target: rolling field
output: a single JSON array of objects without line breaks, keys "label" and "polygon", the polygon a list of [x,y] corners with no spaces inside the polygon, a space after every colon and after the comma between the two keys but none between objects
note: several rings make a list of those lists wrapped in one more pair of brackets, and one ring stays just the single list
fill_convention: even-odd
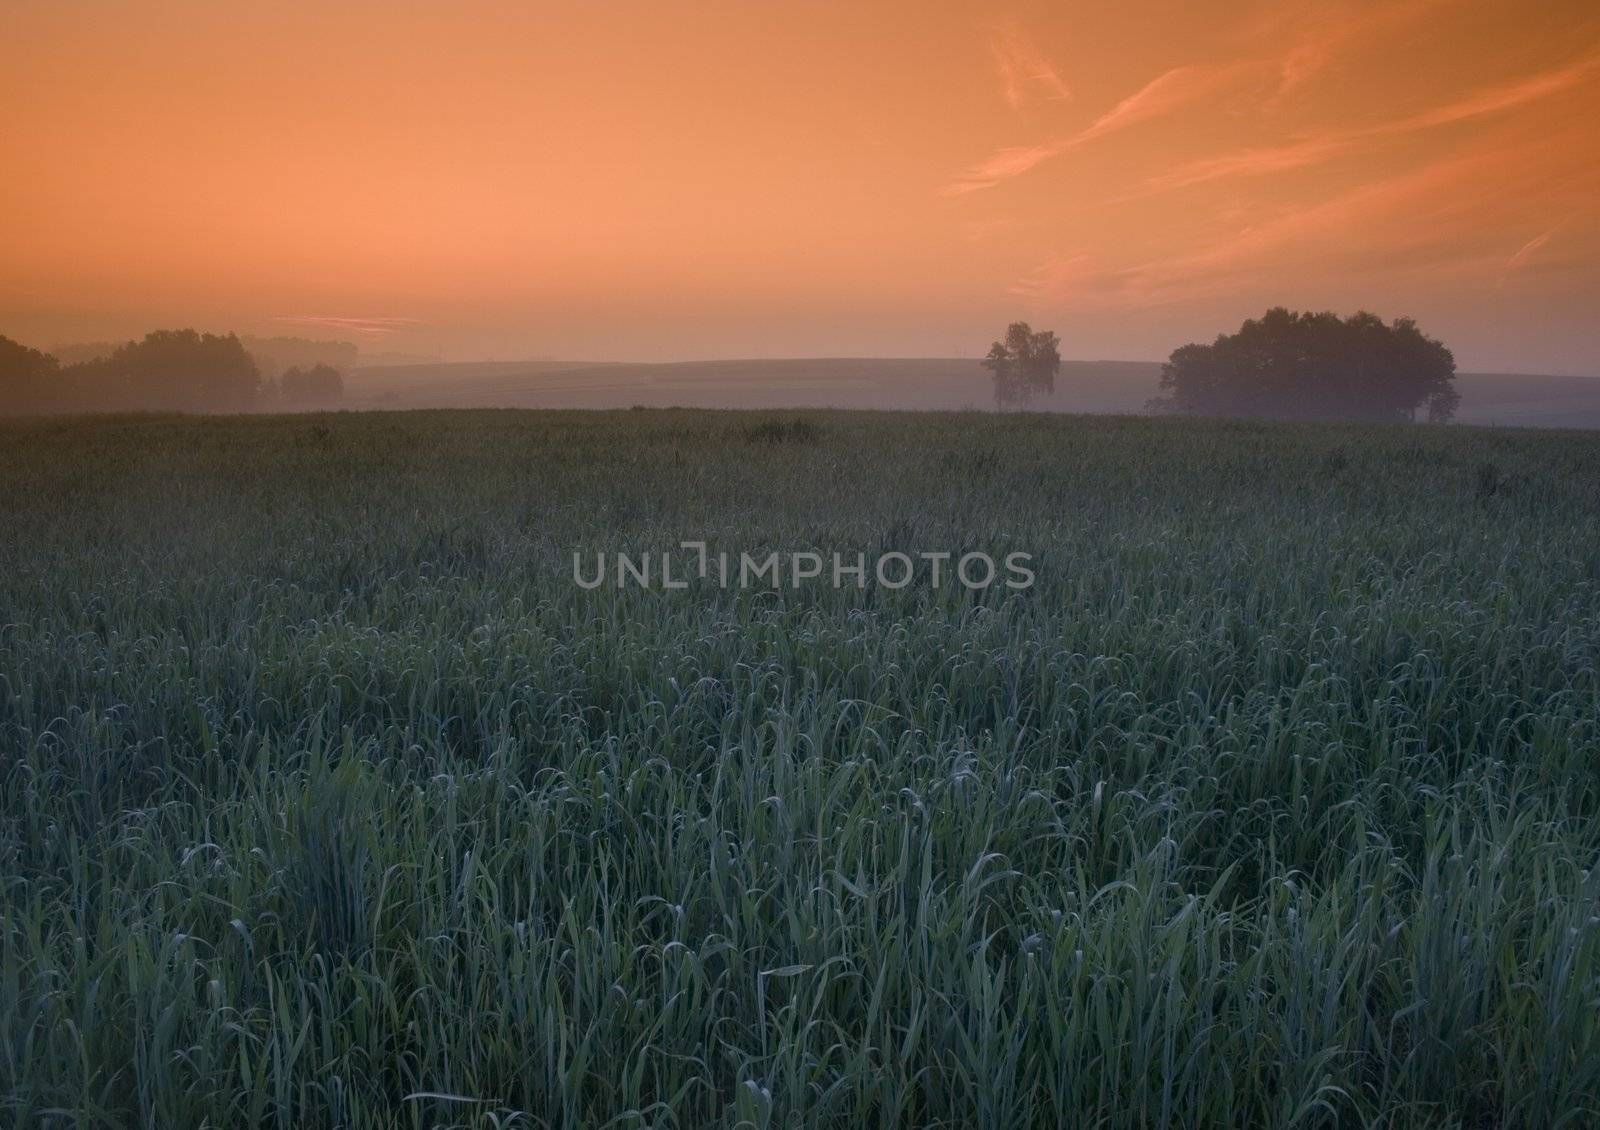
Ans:
[{"label": "rolling field", "polygon": [[[0,1125],[83,1127],[981,1126],[1578,1127],[1600,1120],[1600,434],[1033,415],[683,411],[482,412],[0,421]],[[738,553],[1031,553],[1033,587],[879,586],[580,588],[572,555],[661,553],[687,539]]]}]

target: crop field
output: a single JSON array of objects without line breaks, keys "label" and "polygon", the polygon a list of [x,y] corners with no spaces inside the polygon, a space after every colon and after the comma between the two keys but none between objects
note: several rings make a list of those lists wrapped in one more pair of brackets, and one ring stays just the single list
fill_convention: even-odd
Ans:
[{"label": "crop field", "polygon": [[[0,1125],[66,1127],[1020,1126],[1581,1127],[1600,1120],[1600,434],[1030,415],[652,411],[421,412],[208,419],[157,416],[0,422]],[[572,556],[661,553],[688,539],[728,553],[1029,553],[1031,588],[876,584],[580,586]]]}]

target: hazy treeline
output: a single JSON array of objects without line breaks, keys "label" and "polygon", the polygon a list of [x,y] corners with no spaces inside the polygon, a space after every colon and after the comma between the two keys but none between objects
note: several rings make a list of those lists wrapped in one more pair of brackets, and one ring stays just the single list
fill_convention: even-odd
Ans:
[{"label": "hazy treeline", "polygon": [[[1212,345],[1188,344],[1175,349],[1161,369],[1160,394],[1146,405],[1151,413],[1294,419],[1356,419],[1381,422],[1414,421],[1422,411],[1430,422],[1448,422],[1459,405],[1453,354],[1440,342],[1423,334],[1414,321],[1404,317],[1389,323],[1365,311],[1343,318],[1332,312],[1297,312],[1276,306],[1259,319],[1246,320],[1237,333],[1218,336]],[[995,341],[981,364],[992,376],[996,407],[1026,407],[1035,395],[1053,392],[1061,364],[1058,336],[1020,322],[1009,325],[1004,341]]]},{"label": "hazy treeline", "polygon": [[343,397],[343,379],[339,370],[330,365],[318,363],[306,367],[292,366],[283,372],[278,382],[278,398],[284,402],[303,405],[324,405],[338,402]]},{"label": "hazy treeline", "polygon": [[[323,364],[344,371],[357,366],[361,359],[359,347],[351,342],[335,340],[316,340],[290,336],[259,337],[248,335],[237,335],[240,342],[255,361],[264,384],[276,381],[289,368],[308,368]],[[112,342],[84,342],[54,344],[46,351],[64,365],[107,358],[124,343]]]},{"label": "hazy treeline", "polygon": [[[1292,419],[1451,420],[1460,402],[1452,352],[1406,317],[1387,322],[1372,313],[1297,312],[1278,307],[1205,345],[1193,343],[1177,347],[1160,369],[1159,394],[1145,405],[1152,413]],[[0,413],[166,410],[225,412],[332,406],[344,399],[344,371],[371,360],[352,343],[283,337],[255,338],[180,330],[152,332],[139,342],[61,346],[46,354],[0,337]],[[1052,397],[1062,365],[1058,336],[1014,322],[980,362],[992,381],[997,408],[1029,407],[1036,397]],[[1051,407],[1086,411],[1078,389]],[[863,361],[874,370],[893,361]],[[746,369],[763,363],[737,362]]]},{"label": "hazy treeline", "polygon": [[256,361],[264,383],[276,382],[290,369],[307,369],[322,366],[343,372],[355,367],[359,358],[359,347],[352,342],[311,340],[287,336],[277,336],[265,338],[240,335],[240,342]]},{"label": "hazy treeline", "polygon": [[345,342],[317,342],[285,337],[260,339],[183,330],[155,330],[141,340],[115,345],[97,343],[62,347],[48,354],[0,336],[0,414],[154,410],[210,412],[236,412],[278,407],[328,406],[343,398],[342,367],[354,363],[358,347]]}]

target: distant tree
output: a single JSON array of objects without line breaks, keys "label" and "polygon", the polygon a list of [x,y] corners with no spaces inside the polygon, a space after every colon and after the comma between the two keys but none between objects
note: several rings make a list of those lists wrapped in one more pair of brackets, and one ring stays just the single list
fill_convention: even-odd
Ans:
[{"label": "distant tree", "polygon": [[60,398],[59,365],[55,357],[0,336],[0,413],[27,413],[54,407]]},{"label": "distant tree", "polygon": [[1035,394],[1053,392],[1060,366],[1059,339],[1055,333],[1046,331],[1034,332],[1026,322],[1010,324],[1003,341],[994,342],[981,365],[991,372],[994,385],[996,405],[1001,408],[1013,405],[1026,406]]},{"label": "distant tree", "polygon": [[991,373],[994,386],[996,406],[1003,407],[1010,403],[1014,395],[1015,371],[1015,362],[1008,350],[1001,342],[995,341],[981,364]]},{"label": "distant tree", "polygon": [[1212,345],[1188,344],[1174,351],[1162,370],[1160,388],[1165,395],[1150,402],[1151,410],[1196,414],[1315,419],[1415,420],[1420,409],[1432,423],[1449,421],[1459,403],[1453,355],[1442,343],[1423,334],[1412,319],[1402,318],[1388,324],[1364,311],[1342,319],[1334,313],[1293,312],[1279,306],[1244,324],[1236,334],[1219,336]]},{"label": "distant tree", "polygon": [[336,403],[342,399],[344,390],[342,376],[338,370],[326,364],[317,364],[305,369],[291,367],[284,372],[278,382],[282,399],[286,402],[302,405],[320,405]]},{"label": "distant tree", "polygon": [[359,359],[359,347],[353,343],[335,340],[314,340],[283,336],[265,338],[241,336],[240,341],[255,360],[263,378],[269,380],[275,379],[290,367],[306,368],[320,364],[329,365],[342,370],[353,367]]},{"label": "distant tree", "polygon": [[121,345],[107,357],[67,367],[63,372],[87,407],[95,409],[162,409],[192,411],[239,411],[253,406],[260,386],[258,367],[234,334],[214,335],[185,330],[151,332],[142,340]]}]

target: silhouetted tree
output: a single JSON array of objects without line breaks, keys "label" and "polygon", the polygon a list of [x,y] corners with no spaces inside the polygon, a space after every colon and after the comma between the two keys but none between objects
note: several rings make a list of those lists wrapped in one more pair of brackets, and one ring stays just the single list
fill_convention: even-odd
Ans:
[{"label": "silhouetted tree", "polygon": [[140,342],[128,342],[104,358],[67,367],[63,372],[75,387],[75,394],[93,409],[162,409],[196,411],[235,411],[251,408],[259,391],[259,373],[253,360],[234,334],[216,335],[184,330],[151,332]]},{"label": "silhouetted tree", "polygon": [[994,342],[981,365],[992,373],[997,407],[1003,408],[1009,405],[1021,406],[1030,403],[1035,393],[1047,393],[1054,390],[1055,378],[1060,368],[1059,339],[1055,333],[1046,331],[1034,332],[1026,322],[1010,324],[1003,341]]},{"label": "silhouetted tree", "polygon": [[0,413],[22,413],[39,411],[54,407],[61,396],[58,361],[54,357],[0,335]]},{"label": "silhouetted tree", "polygon": [[342,399],[344,390],[342,376],[337,369],[325,364],[317,364],[305,369],[291,367],[282,374],[279,385],[282,398],[287,402],[304,405],[327,404],[335,403]]},{"label": "silhouetted tree", "polygon": [[1247,320],[1236,334],[1219,336],[1212,345],[1188,344],[1174,351],[1163,366],[1160,387],[1165,396],[1150,401],[1151,410],[1201,414],[1316,419],[1414,420],[1419,409],[1433,422],[1449,421],[1460,400],[1454,386],[1455,358],[1442,343],[1423,334],[1411,318],[1388,322],[1363,311],[1344,319],[1333,313],[1293,312],[1281,307],[1269,310],[1260,320]]}]

